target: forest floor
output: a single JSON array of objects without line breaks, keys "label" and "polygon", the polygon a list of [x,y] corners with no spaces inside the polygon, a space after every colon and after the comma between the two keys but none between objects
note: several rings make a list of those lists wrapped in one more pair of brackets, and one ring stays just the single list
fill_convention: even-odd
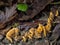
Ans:
[{"label": "forest floor", "polygon": [[[0,45],[60,45],[60,4],[54,3],[55,2],[60,2],[59,0],[58,1],[56,0],[0,0]],[[51,30],[50,31],[52,32],[48,33],[48,31],[46,37],[43,37],[43,36],[40,38],[36,39],[34,38],[31,40],[27,39],[29,40],[24,42],[20,40],[16,41],[14,39],[12,44],[6,37],[6,35],[11,29],[15,28],[17,28],[21,31],[20,32],[22,35],[29,31],[29,29],[33,28],[37,28],[39,24],[41,24],[45,26],[48,21],[49,16],[51,11],[53,12],[54,11],[57,10],[58,10],[58,17],[55,17],[52,23]],[[19,4],[27,4],[28,6],[28,10],[24,12],[17,9],[16,6]],[[54,15],[56,15],[55,12]]]}]

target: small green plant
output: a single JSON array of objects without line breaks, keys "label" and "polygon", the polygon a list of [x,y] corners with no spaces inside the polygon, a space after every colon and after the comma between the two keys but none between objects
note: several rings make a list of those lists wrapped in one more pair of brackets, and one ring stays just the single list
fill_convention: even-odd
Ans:
[{"label": "small green plant", "polygon": [[11,26],[14,28],[16,28],[19,24],[20,23],[15,23]]},{"label": "small green plant", "polygon": [[21,11],[25,11],[23,12],[27,11],[28,7],[28,5],[26,4],[17,4],[17,9]]},{"label": "small green plant", "polygon": [[54,2],[49,4],[60,4],[60,0],[59,2]]}]

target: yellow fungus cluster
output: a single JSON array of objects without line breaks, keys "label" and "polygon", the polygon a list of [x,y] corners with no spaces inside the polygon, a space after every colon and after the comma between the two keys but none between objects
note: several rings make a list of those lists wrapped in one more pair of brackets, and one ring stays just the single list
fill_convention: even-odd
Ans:
[{"label": "yellow fungus cluster", "polygon": [[38,24],[40,25],[36,28],[31,28],[28,32],[24,33],[26,34],[24,35],[22,40],[25,41],[26,41],[27,38],[31,39],[34,38],[41,38],[41,34],[43,33],[43,36],[46,37],[48,31],[49,33],[52,26],[52,23],[54,19],[55,16],[58,16],[58,10],[56,10],[56,14],[54,16],[53,12],[50,12],[50,14],[46,25],[45,26],[41,24]]},{"label": "yellow fungus cluster", "polygon": [[12,40],[12,38],[17,39],[19,34],[19,29],[17,28],[13,28],[9,31],[8,32],[6,35],[6,37],[10,42],[14,42]]},{"label": "yellow fungus cluster", "polygon": [[[53,22],[55,16],[58,16],[58,10],[56,10],[56,14],[54,16],[53,12],[50,12],[50,14],[46,25],[45,26],[41,24],[38,24],[40,25],[36,28],[32,28],[28,30],[30,31],[27,31],[24,35],[20,35],[20,37],[22,41],[26,41],[27,39],[31,39],[36,38],[37,39],[42,37],[42,35],[41,37],[42,33],[45,38],[47,34],[47,32],[50,32],[52,26],[52,22]],[[15,39],[16,38],[17,40],[18,36],[18,32],[19,32],[18,28],[14,28],[9,31],[8,32],[6,35],[6,38],[12,42],[12,38],[11,40],[13,34]]]}]

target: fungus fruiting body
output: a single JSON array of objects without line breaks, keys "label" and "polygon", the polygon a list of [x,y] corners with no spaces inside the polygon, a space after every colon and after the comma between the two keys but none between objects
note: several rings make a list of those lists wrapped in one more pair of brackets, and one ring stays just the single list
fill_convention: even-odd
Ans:
[{"label": "fungus fruiting body", "polygon": [[19,30],[18,28],[13,28],[7,32],[6,37],[10,42],[13,42],[12,38],[17,39],[18,38]]},{"label": "fungus fruiting body", "polygon": [[[52,24],[55,16],[58,16],[58,10],[55,11],[56,14],[54,15],[54,13],[53,12],[50,12],[50,14],[46,25],[44,26],[45,25],[39,24],[39,26],[37,28],[30,28],[24,35],[18,35],[19,29],[18,28],[13,28],[13,29],[11,29],[10,31],[7,32],[6,37],[9,40],[12,42],[12,38],[14,34],[14,38],[16,38],[17,40],[18,36],[20,36],[22,41],[26,41],[27,39],[31,39],[32,40],[34,38],[38,39],[39,38],[43,37],[40,35],[43,34],[44,37],[46,37],[47,33],[51,31]],[[17,35],[18,35],[18,36]]]}]

